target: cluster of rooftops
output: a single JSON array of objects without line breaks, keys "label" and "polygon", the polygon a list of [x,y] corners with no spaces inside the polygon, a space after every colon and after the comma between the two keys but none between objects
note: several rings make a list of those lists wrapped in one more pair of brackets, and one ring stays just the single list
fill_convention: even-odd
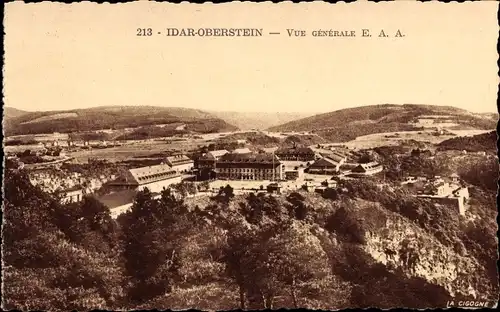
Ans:
[{"label": "cluster of rooftops", "polygon": [[[252,166],[265,165],[280,166],[282,157],[280,155],[291,155],[313,155],[317,154],[309,147],[295,147],[279,149],[272,153],[255,153],[247,149],[241,149],[231,152],[224,150],[218,150],[205,153],[199,160],[204,161],[217,162],[217,166],[244,166],[247,164]],[[128,185],[140,185],[157,181],[178,177],[180,173],[172,167],[194,162],[190,158],[184,155],[168,156],[165,164],[156,165],[147,167],[136,168],[128,170],[128,172],[113,184]],[[333,165],[337,166],[346,160],[348,156],[346,152],[334,150],[327,155],[323,155],[323,159],[317,160],[319,166],[329,166]],[[377,163],[373,162],[372,163],[360,164],[358,170],[365,171],[377,170],[381,166]],[[312,167],[316,166],[313,162]]]}]

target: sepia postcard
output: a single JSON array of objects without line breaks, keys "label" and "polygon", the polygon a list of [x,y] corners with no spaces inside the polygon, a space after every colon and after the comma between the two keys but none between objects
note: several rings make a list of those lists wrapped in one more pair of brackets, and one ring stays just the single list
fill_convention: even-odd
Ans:
[{"label": "sepia postcard", "polygon": [[216,311],[278,309],[341,310],[351,308],[418,308],[495,308],[499,298],[497,204],[499,164],[497,149],[498,38],[497,1],[439,3],[418,1],[327,3],[318,1],[304,3],[238,2],[194,4],[139,1],[117,4],[38,2],[15,1],[5,4],[3,86],[2,309],[27,311],[150,310],[187,310]]}]

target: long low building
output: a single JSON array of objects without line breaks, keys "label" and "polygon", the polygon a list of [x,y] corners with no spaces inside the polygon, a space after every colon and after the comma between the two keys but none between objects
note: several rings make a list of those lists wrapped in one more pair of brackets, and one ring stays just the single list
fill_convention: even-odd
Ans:
[{"label": "long low building", "polygon": [[216,161],[215,167],[215,171],[217,179],[228,180],[270,180],[275,181],[284,179],[284,166],[276,155],[261,153],[251,153],[249,154],[225,154]]},{"label": "long low building", "polygon": [[166,158],[166,163],[173,169],[179,172],[183,173],[188,172],[192,170],[194,166],[194,161],[188,157],[184,155],[176,155],[174,156],[170,156]]},{"label": "long low building", "polygon": [[315,153],[311,148],[307,147],[299,147],[293,146],[295,147],[287,148],[281,148],[277,150],[274,152],[277,157],[281,160],[288,161],[313,161],[315,158]]},{"label": "long low building", "polygon": [[345,162],[345,158],[334,154],[330,154],[316,161],[307,168],[307,172],[313,174],[333,174],[339,172],[340,168]]},{"label": "long low building", "polygon": [[84,192],[83,193],[83,188],[79,186],[74,186],[76,187],[69,188],[64,190],[56,191],[56,194],[60,196],[60,200],[62,204],[66,204],[79,202],[83,200]]},{"label": "long low building", "polygon": [[179,183],[183,180],[181,174],[166,164],[162,164],[158,165],[131,169],[129,169],[125,174],[114,181],[108,184],[116,189],[129,189],[140,190],[147,188],[152,192],[161,192],[164,188],[168,188],[170,185]]},{"label": "long low building", "polygon": [[376,174],[382,172],[383,168],[384,167],[380,164],[375,162],[369,162],[371,163],[366,163],[360,164],[351,170],[350,176],[367,176]]}]

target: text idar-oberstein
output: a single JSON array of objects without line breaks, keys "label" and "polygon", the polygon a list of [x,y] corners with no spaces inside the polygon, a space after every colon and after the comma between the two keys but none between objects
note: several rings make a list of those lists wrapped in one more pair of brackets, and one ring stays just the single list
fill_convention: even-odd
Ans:
[{"label": "text idar-oberstein", "polygon": [[253,36],[255,37],[263,35],[263,29],[251,28],[166,28],[166,36],[228,36],[232,37],[237,36],[245,36],[249,37]]}]

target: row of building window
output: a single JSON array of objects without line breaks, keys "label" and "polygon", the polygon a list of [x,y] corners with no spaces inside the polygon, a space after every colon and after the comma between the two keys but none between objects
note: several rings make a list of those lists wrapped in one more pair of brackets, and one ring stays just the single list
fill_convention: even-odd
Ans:
[{"label": "row of building window", "polygon": [[253,173],[260,174],[265,173],[279,172],[279,169],[275,170],[271,169],[263,169],[243,168],[218,168],[218,172],[223,173],[227,172],[232,173]]},{"label": "row of building window", "polygon": [[264,175],[254,175],[234,174],[221,174],[217,176],[220,179],[244,180],[269,180],[281,178],[277,175],[268,174]]},{"label": "row of building window", "polygon": [[171,164],[173,166],[177,166],[189,164],[193,164],[193,161],[191,160],[174,160],[176,161],[172,161]]},{"label": "row of building window", "polygon": [[153,179],[162,178],[164,178],[176,175],[176,172],[163,172],[165,173],[161,173],[144,176],[138,177],[139,180],[142,181]]}]

